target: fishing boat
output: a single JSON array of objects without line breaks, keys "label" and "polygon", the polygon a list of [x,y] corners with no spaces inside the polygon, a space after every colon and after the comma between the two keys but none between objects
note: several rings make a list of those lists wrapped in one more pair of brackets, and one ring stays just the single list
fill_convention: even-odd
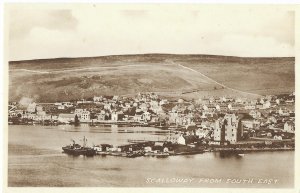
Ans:
[{"label": "fishing boat", "polygon": [[82,146],[76,143],[75,144],[75,140],[71,140],[73,141],[73,144],[62,147],[63,152],[67,154],[77,156],[81,155],[86,156],[92,156],[96,155],[96,150],[90,147],[86,146],[87,140],[84,135],[83,141],[83,145]]}]

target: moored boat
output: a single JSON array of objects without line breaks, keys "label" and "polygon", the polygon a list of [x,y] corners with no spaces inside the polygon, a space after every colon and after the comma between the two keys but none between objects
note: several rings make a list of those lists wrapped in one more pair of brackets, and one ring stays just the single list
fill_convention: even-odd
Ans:
[{"label": "moored boat", "polygon": [[81,155],[88,156],[92,156],[96,155],[96,150],[90,147],[87,147],[86,144],[87,140],[84,136],[83,141],[83,146],[80,145],[75,143],[74,139],[73,141],[72,139],[73,143],[74,144],[62,147],[63,152],[67,154],[77,156]]}]

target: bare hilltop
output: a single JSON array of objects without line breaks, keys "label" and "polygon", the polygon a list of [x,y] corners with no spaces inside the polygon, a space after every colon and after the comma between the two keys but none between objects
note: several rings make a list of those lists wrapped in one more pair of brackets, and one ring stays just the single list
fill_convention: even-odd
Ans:
[{"label": "bare hilltop", "polygon": [[219,96],[223,95],[230,96],[258,97],[262,95],[288,93],[295,90],[295,57],[263,58],[251,58],[227,56],[205,55],[186,55],[164,54],[142,54],[140,55],[117,55],[96,57],[74,58],[64,58],[12,61],[9,62],[9,101],[18,101],[25,97],[41,102],[68,101],[91,97],[99,95],[124,95],[128,96],[133,95],[139,92],[155,92],[162,96],[174,98],[197,98],[205,96]]}]

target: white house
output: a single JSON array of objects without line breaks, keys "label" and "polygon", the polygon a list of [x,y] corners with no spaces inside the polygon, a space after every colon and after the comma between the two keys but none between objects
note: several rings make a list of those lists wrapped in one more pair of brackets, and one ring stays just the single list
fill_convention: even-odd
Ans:
[{"label": "white house", "polygon": [[65,106],[63,105],[59,105],[57,108],[61,110],[65,109]]},{"label": "white house", "polygon": [[98,114],[97,115],[97,120],[100,121],[104,121],[105,119],[105,113],[100,113]]},{"label": "white house", "polygon": [[289,112],[285,109],[286,110],[282,110],[281,107],[278,111],[279,115],[284,116],[289,116],[290,115]]},{"label": "white house", "polygon": [[104,104],[104,109],[110,111],[111,111],[112,107],[112,104],[108,103]]},{"label": "white house", "polygon": [[81,115],[80,122],[89,122],[90,120],[90,112],[86,110],[82,111]]},{"label": "white house", "polygon": [[63,102],[63,104],[64,106],[70,108],[68,107],[73,107],[73,104],[70,102]]},{"label": "white house", "polygon": [[195,132],[195,135],[199,137],[200,138],[204,138],[209,134],[209,130],[204,129],[206,130],[201,129],[197,129]]},{"label": "white house", "polygon": [[139,105],[139,107],[143,112],[144,110],[144,112],[148,110],[147,104],[145,103],[143,103]]},{"label": "white house", "polygon": [[102,96],[97,97],[99,96],[94,96],[93,99],[94,103],[96,103],[101,102],[103,98],[102,97]]},{"label": "white house", "polygon": [[141,116],[142,118],[142,114],[135,114],[133,118],[134,121],[139,122],[142,120]]},{"label": "white house", "polygon": [[282,136],[278,135],[275,135],[274,138],[276,140],[282,140]]},{"label": "white house", "polygon": [[22,118],[26,118],[32,120],[34,120],[36,116],[35,114],[29,113],[25,113],[27,114],[22,114]]},{"label": "white house", "polygon": [[252,128],[250,129],[258,127],[260,124],[260,122],[256,120],[252,120],[244,119],[246,120],[242,120],[241,122],[243,126],[247,128]]},{"label": "white house", "polygon": [[255,119],[260,118],[261,117],[261,113],[259,111],[251,110],[249,113],[249,115],[253,117]]},{"label": "white house", "polygon": [[177,140],[177,144],[186,145],[186,142],[183,136],[181,135],[180,135]]},{"label": "white house", "polygon": [[141,119],[145,121],[150,121],[151,119],[151,113],[150,113],[146,111],[146,112],[143,113]]},{"label": "white house", "polygon": [[267,102],[263,103],[263,108],[266,109],[270,108],[271,106],[271,105],[270,101],[265,101]]},{"label": "white house", "polygon": [[291,122],[289,121],[285,123],[284,126],[284,131],[290,133],[294,133],[295,131],[295,126],[294,122]]},{"label": "white house", "polygon": [[81,120],[85,121],[89,121],[90,119],[90,112],[86,110],[84,110],[81,115]]},{"label": "white house", "polygon": [[111,116],[111,120],[114,121],[118,121],[118,113],[116,112],[112,112]]}]

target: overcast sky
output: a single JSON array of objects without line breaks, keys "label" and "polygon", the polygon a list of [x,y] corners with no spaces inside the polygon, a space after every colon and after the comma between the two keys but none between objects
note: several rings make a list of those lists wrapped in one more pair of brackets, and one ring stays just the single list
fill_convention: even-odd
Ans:
[{"label": "overcast sky", "polygon": [[9,60],[18,60],[44,58],[97,56],[123,54],[160,53],[189,54],[205,54],[261,57],[294,56],[294,12],[279,9],[251,8],[234,8],[215,6],[167,5],[113,5],[93,4],[77,6],[68,6],[36,7],[28,4],[21,6],[11,6],[9,10],[8,24],[9,30]]}]

